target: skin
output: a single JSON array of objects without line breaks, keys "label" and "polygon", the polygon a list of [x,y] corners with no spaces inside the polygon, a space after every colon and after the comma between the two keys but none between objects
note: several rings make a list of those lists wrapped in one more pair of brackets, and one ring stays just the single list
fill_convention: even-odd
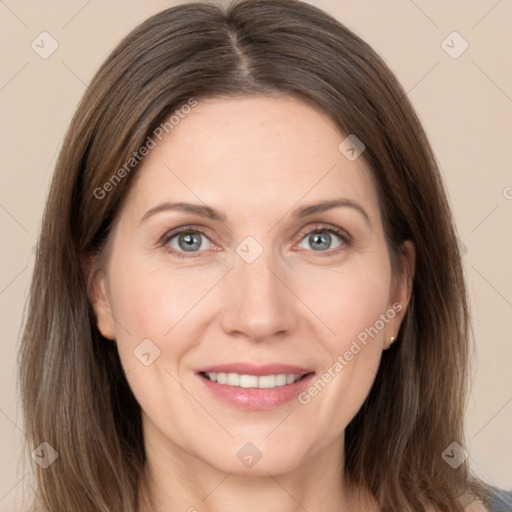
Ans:
[{"label": "skin", "polygon": [[[342,480],[345,427],[359,410],[371,388],[383,349],[399,330],[409,299],[412,274],[392,275],[375,185],[362,157],[350,162],[337,148],[345,138],[325,114],[292,97],[258,97],[202,100],[146,157],[121,210],[111,238],[105,265],[95,273],[91,293],[99,329],[104,336],[115,340],[130,385],[143,411],[144,434],[152,496],[159,510],[221,511],[230,510],[292,512],[299,506],[316,511],[379,510],[362,489],[349,489]],[[246,411],[222,402],[206,390],[195,371],[207,365],[241,361],[259,364],[278,362],[314,369],[320,377],[361,333],[397,302],[403,307],[307,405],[295,400],[267,411]],[[141,219],[150,210],[167,201],[204,204],[222,211],[227,219],[220,221],[168,209]],[[338,197],[356,201],[367,213],[369,222],[354,208],[340,207],[299,219],[291,215],[295,208]],[[186,252],[176,236],[167,244],[159,242],[169,230],[188,225],[205,229],[200,251]],[[309,234],[320,227],[339,227],[351,236],[350,244],[333,234],[329,248],[315,251]],[[150,338],[161,354],[147,367],[133,353],[142,340]],[[235,250],[248,235],[254,238],[264,251],[249,264]],[[253,443],[263,455],[251,469],[243,465],[236,453],[247,442]],[[414,272],[414,246],[408,241],[403,244]],[[186,256],[182,260],[171,253],[172,248]]]}]

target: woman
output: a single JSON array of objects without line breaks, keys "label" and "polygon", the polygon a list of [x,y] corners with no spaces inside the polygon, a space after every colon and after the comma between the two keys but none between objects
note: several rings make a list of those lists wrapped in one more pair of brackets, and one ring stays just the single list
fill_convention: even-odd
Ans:
[{"label": "woman", "polygon": [[415,511],[510,510],[511,499],[470,475],[463,446],[463,414],[470,329],[461,260],[447,198],[428,141],[408,100],[391,72],[369,46],[321,10],[294,0],[236,2],[225,9],[201,2],[169,8],[140,25],[119,44],[94,77],[77,111],[62,147],[45,212],[20,356],[20,379],[29,451],[36,462],[37,490],[33,509],[40,511],[287,510]]}]

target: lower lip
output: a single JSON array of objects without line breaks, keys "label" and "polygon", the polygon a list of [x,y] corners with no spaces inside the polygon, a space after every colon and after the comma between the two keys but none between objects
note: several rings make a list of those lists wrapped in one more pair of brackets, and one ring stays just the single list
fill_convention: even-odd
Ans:
[{"label": "lower lip", "polygon": [[314,376],[314,372],[291,384],[270,388],[246,388],[221,384],[214,382],[199,374],[198,376],[209,391],[221,400],[233,406],[244,409],[253,410],[265,410],[274,408],[284,404],[292,400],[307,387]]}]

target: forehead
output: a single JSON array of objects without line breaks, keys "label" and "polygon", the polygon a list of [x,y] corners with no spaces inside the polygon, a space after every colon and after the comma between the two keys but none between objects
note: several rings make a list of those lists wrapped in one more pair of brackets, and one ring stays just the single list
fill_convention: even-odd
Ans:
[{"label": "forehead", "polygon": [[275,215],[303,202],[344,197],[365,203],[368,209],[375,215],[378,209],[376,191],[371,179],[371,172],[361,157],[351,162],[338,147],[348,136],[339,131],[332,120],[320,110],[292,97],[271,98],[264,96],[238,98],[215,98],[202,100],[165,135],[148,154],[137,171],[137,178],[128,201],[138,210],[148,207],[161,200],[181,200],[200,201],[222,210],[228,206],[237,213],[271,211]]}]

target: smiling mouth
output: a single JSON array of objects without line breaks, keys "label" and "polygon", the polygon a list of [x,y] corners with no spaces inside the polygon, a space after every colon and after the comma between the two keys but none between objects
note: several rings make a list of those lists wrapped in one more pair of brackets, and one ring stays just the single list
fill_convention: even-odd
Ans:
[{"label": "smiling mouth", "polygon": [[221,385],[244,388],[249,388],[270,389],[290,385],[310,375],[311,372],[304,374],[286,374],[284,373],[268,375],[256,375],[233,373],[211,372],[200,372],[199,374],[204,378]]}]

